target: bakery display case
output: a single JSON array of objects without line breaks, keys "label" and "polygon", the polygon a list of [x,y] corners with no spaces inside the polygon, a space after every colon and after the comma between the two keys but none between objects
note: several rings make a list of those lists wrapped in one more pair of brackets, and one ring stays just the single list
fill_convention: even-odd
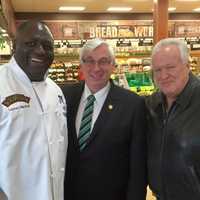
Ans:
[{"label": "bakery display case", "polygon": [[[48,21],[46,22],[52,31],[55,39],[54,43],[55,57],[54,61],[49,70],[49,77],[59,84],[65,84],[71,82],[75,82],[85,78],[80,73],[79,53],[80,49],[86,41],[94,38],[99,37],[107,41],[113,48],[115,52],[116,62],[116,67],[114,72],[111,77],[114,81],[117,84],[141,95],[150,95],[155,89],[151,76],[151,61],[150,57],[153,45],[153,22],[150,20],[139,21],[135,20],[119,20],[95,21],[89,20],[91,21],[63,21],[59,22],[55,21]],[[185,41],[187,44],[190,51],[190,66],[191,70],[195,75],[200,76],[200,39],[198,35],[200,21],[175,21],[171,20],[169,23],[169,29],[168,33],[169,37],[175,37]],[[0,64],[7,62],[11,56],[11,50],[12,44],[5,45],[0,37]],[[6,50],[7,46],[10,50]]]},{"label": "bakery display case", "polygon": [[[151,63],[150,56],[152,48],[152,38],[129,38],[125,39],[107,39],[107,41],[113,48],[115,52],[116,60],[116,67],[113,74],[111,76],[114,82],[122,87],[129,89],[141,95],[147,95],[151,94],[154,90],[154,86],[151,77],[151,69],[150,67]],[[55,47],[55,58],[54,62],[49,70],[49,77],[53,79],[56,83],[61,84],[65,84],[69,82],[75,81],[79,81],[82,77],[80,79],[79,68],[80,70],[79,55],[80,48],[81,48],[85,42],[85,40],[67,40],[63,41],[61,40],[57,40],[54,45]]]},{"label": "bakery display case", "polygon": [[0,27],[0,65],[5,63],[10,59],[12,52],[12,44],[10,38],[9,38],[7,33],[6,30]]}]

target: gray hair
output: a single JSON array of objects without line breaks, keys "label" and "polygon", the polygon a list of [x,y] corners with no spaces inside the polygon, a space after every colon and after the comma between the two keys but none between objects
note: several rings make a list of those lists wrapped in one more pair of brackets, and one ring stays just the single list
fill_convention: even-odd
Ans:
[{"label": "gray hair", "polygon": [[111,58],[114,65],[115,63],[115,56],[113,48],[105,41],[99,38],[97,38],[87,41],[81,49],[80,52],[80,61],[81,65],[83,63],[83,59],[86,54],[92,51],[98,47],[102,45],[106,45],[108,49],[109,55]]},{"label": "gray hair", "polygon": [[180,56],[183,64],[188,64],[189,58],[189,51],[187,46],[184,42],[179,39],[175,38],[167,38],[160,40],[154,47],[152,51],[151,59],[162,47],[163,47],[171,45],[175,45],[179,50],[180,52]]}]

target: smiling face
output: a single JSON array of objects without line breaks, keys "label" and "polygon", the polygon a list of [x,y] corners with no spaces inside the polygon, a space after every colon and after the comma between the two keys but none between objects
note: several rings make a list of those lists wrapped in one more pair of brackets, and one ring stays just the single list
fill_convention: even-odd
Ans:
[{"label": "smiling face", "polygon": [[102,44],[93,50],[86,53],[82,59],[81,70],[83,73],[85,78],[85,82],[86,82],[90,90],[95,93],[104,87],[105,87],[108,82],[110,78],[110,76],[114,69],[114,63],[113,58],[111,58],[107,45],[103,44]]},{"label": "smiling face", "polygon": [[175,100],[178,95],[179,95],[186,85],[189,78],[189,69],[187,65],[182,62],[179,49],[174,45],[167,45],[169,46],[164,46],[157,52],[155,54],[152,58],[152,67],[154,79],[157,85],[162,92],[166,95],[167,99],[170,99]]},{"label": "smiling face", "polygon": [[40,81],[44,80],[44,78],[45,74],[53,61],[54,57],[53,46],[53,39],[52,35],[46,25],[42,24],[44,23],[34,22],[36,23],[31,23],[17,34],[15,45],[14,54],[16,61],[32,82],[33,81]]}]

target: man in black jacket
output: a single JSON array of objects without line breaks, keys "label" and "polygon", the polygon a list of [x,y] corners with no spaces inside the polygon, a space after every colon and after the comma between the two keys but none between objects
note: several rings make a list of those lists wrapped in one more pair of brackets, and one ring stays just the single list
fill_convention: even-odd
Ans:
[{"label": "man in black jacket", "polygon": [[151,188],[159,200],[200,200],[200,114],[200,80],[193,75],[190,71],[188,63],[189,54],[188,49],[186,44],[178,39],[168,38],[160,41],[154,48],[152,54],[152,67],[154,80],[160,91],[155,93],[146,101],[149,108],[149,123],[148,146],[148,157],[149,183]]},{"label": "man in black jacket", "polygon": [[[85,78],[85,82],[72,85],[66,85],[63,89],[66,99],[68,107],[68,118],[69,140],[68,152],[65,183],[65,200],[145,200],[146,192],[146,144],[145,133],[146,129],[145,110],[145,105],[143,99],[129,91],[114,85],[109,79],[115,65],[113,49],[104,41],[99,39],[94,39],[85,44],[80,53],[81,69]],[[94,95],[95,101],[87,105],[87,96]],[[87,111],[87,118],[84,118],[85,114],[85,104]],[[89,120],[93,109],[92,121]],[[83,130],[91,130],[88,132],[83,134]],[[88,125],[84,128],[83,121]]]}]

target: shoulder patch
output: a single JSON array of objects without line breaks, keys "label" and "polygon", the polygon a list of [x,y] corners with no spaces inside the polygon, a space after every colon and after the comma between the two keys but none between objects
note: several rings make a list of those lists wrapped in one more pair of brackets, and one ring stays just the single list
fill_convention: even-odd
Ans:
[{"label": "shoulder patch", "polygon": [[24,102],[28,104],[29,104],[30,100],[30,97],[28,97],[22,94],[16,94],[8,96],[7,96],[3,102],[1,103],[4,105],[7,107],[8,107],[13,104],[17,102]]}]

